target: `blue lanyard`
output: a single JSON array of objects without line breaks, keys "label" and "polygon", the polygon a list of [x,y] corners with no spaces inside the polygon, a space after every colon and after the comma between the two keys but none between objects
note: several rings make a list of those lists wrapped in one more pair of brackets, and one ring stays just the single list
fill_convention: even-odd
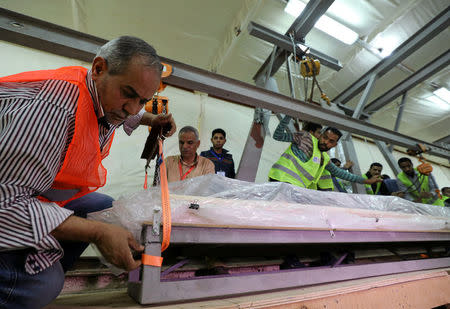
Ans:
[{"label": "blue lanyard", "polygon": [[223,156],[220,156],[220,157],[212,150],[210,150],[210,153],[216,157],[219,161],[222,161],[223,160]]}]

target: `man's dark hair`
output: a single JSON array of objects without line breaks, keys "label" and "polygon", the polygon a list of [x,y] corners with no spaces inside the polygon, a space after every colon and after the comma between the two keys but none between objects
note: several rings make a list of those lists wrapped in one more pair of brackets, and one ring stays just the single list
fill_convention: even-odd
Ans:
[{"label": "man's dark hair", "polygon": [[342,132],[336,128],[334,127],[327,127],[324,131],[324,132],[329,131],[330,131],[338,136],[338,141],[342,136]]},{"label": "man's dark hair", "polygon": [[124,73],[131,59],[133,59],[136,55],[142,58],[142,64],[153,68],[160,73],[162,72],[162,67],[159,56],[154,48],[143,40],[132,36],[122,36],[112,40],[103,45],[97,52],[96,57],[101,57],[105,59],[108,66],[108,71],[110,75],[116,75]]},{"label": "man's dark hair", "polygon": [[220,128],[216,128],[218,129],[214,129],[212,132],[211,138],[217,133],[221,134],[225,137],[223,138],[226,138],[226,134],[224,130]]},{"label": "man's dark hair", "polygon": [[409,158],[405,157],[403,157],[398,160],[398,165],[399,165],[404,162],[408,162],[412,164],[412,162]]},{"label": "man's dark hair", "polygon": [[370,165],[370,170],[373,166],[377,166],[383,168],[382,164],[378,163],[379,162],[375,162]]},{"label": "man's dark hair", "polygon": [[331,158],[331,161],[335,164],[339,163],[340,165],[341,163],[341,161],[339,159],[335,158]]},{"label": "man's dark hair", "polygon": [[381,177],[383,180],[388,179],[390,179],[390,176],[386,174],[382,174]]},{"label": "man's dark hair", "polygon": [[322,125],[316,123],[310,122],[304,122],[302,126],[302,130],[308,132],[314,132],[318,129],[322,129]]}]

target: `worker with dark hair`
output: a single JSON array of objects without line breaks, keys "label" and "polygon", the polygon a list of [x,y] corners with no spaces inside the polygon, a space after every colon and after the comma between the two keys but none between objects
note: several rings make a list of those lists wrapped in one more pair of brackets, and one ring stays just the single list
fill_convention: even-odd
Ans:
[{"label": "worker with dark hair", "polygon": [[[391,179],[389,175],[385,174],[383,174],[380,176],[383,181],[381,184],[379,192],[380,195],[388,196],[393,194],[394,193],[399,191],[397,181],[396,179]],[[395,194],[393,195],[397,195],[399,194]]]},{"label": "worker with dark hair", "polygon": [[[336,188],[338,192],[348,193],[350,191],[351,193],[351,189],[348,181],[344,181],[341,179],[337,178],[334,176],[332,176],[332,180],[335,188]],[[353,162],[348,160],[342,168],[343,170],[347,170],[347,171],[353,166]],[[330,161],[339,168],[341,168],[341,162],[339,159],[335,158],[331,158]]]},{"label": "worker with dark hair", "polygon": [[[373,177],[380,177],[383,168],[382,164],[378,163],[379,162],[375,162],[370,165],[370,167],[369,171],[364,174],[362,178],[369,179]],[[382,183],[378,182],[370,185],[365,183],[365,187],[366,193],[371,195],[375,195],[379,194]]]},{"label": "worker with dark hair", "polygon": [[[319,139],[322,132],[321,131],[323,127],[319,124],[311,122],[308,122],[304,121],[302,126],[302,130],[307,132],[311,134],[315,138]],[[334,180],[331,174],[326,170],[324,170],[322,175],[322,179],[325,181],[321,181],[320,188],[320,190],[328,191],[332,191],[336,188],[337,188],[334,183]],[[332,180],[332,182],[327,181],[330,177]]]},{"label": "worker with dark hair", "polygon": [[441,190],[442,197],[439,199],[441,200],[443,205],[440,206],[450,207],[450,187],[443,187]]},{"label": "worker with dark hair", "polygon": [[413,167],[413,163],[408,157],[403,157],[398,160],[398,164],[402,172],[397,175],[397,181],[399,189],[403,194],[396,194],[403,197],[408,200],[419,203],[432,204],[436,201],[437,195],[435,192],[437,188],[434,183],[434,181],[430,181],[429,176],[420,173],[417,169]]},{"label": "worker with dark hair", "polygon": [[213,145],[209,150],[200,152],[200,155],[209,159],[214,163],[215,169],[215,173],[229,178],[235,178],[235,171],[234,162],[232,156],[229,151],[223,148],[223,147],[226,142],[226,134],[224,130],[220,128],[212,130],[211,141]]},{"label": "worker with dark hair", "polygon": [[[342,134],[338,129],[331,127],[327,127],[322,133],[318,139],[311,134],[305,131],[300,131],[295,133],[285,132],[287,126],[291,120],[291,116],[285,116],[277,127],[273,135],[274,139],[279,141],[290,142],[291,144],[272,167],[269,172],[269,181],[276,181],[285,182],[302,187],[311,189],[332,188],[332,182],[331,175],[348,181],[369,184],[381,181],[377,178],[366,179],[343,170],[331,163],[327,151],[336,146]],[[323,175],[324,170],[330,171],[330,175]]]},{"label": "worker with dark hair", "polygon": [[323,128],[322,125],[316,123],[310,122],[303,122],[302,129],[304,131],[308,132],[314,136],[314,137],[318,138],[320,137],[322,128]]},{"label": "worker with dark hair", "polygon": [[77,66],[65,67],[54,70],[31,71],[0,78],[0,271],[0,308],[42,308],[57,297],[64,284],[64,273],[79,256],[90,242],[95,244],[106,260],[114,265],[127,270],[136,269],[142,262],[133,258],[133,253],[142,252],[144,248],[129,231],[116,225],[85,219],[87,213],[111,207],[113,198],[93,191],[105,185],[107,175],[101,161],[108,155],[115,130],[122,126],[129,135],[140,124],[156,127],[172,127],[164,135],[171,136],[176,129],[171,115],[152,115],[143,111],[144,104],[153,97],[160,84],[162,66],[154,48],[141,39],[124,35],[108,42],[100,48],[89,69]]},{"label": "worker with dark hair", "polygon": [[336,165],[338,167],[340,167],[341,163],[342,164],[340,160],[336,158],[332,158],[330,159],[332,163]]},{"label": "worker with dark hair", "polygon": [[180,154],[171,156],[165,158],[165,162],[168,182],[182,181],[183,180],[209,174],[214,174],[214,164],[208,159],[197,155],[197,150],[200,144],[199,133],[197,129],[191,126],[186,126],[181,128],[178,134]]},{"label": "worker with dark hair", "polygon": [[441,190],[441,197],[438,197],[434,203],[433,204],[433,205],[446,207],[450,207],[450,187],[443,187]]},{"label": "worker with dark hair", "polygon": [[354,163],[351,161],[350,160],[346,161],[346,162],[342,168],[341,165],[342,164],[340,160],[336,158],[330,158],[331,162],[337,166],[337,167],[342,169],[345,170],[349,171],[353,165]]}]

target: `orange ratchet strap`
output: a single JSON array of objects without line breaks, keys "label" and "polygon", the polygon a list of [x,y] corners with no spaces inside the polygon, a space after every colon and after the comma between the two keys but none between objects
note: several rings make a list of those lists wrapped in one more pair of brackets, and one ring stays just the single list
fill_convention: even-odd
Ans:
[{"label": "orange ratchet strap", "polygon": [[[171,215],[168,184],[166,168],[162,148],[163,150],[163,144],[162,139],[159,139],[159,156],[162,161],[160,165],[160,185],[161,189],[162,211],[163,233],[163,238],[161,248],[161,253],[168,247],[170,242],[171,226]],[[153,256],[145,254],[142,254],[142,264],[145,265],[161,267],[163,259],[161,256]]]},{"label": "orange ratchet strap", "polygon": [[163,259],[162,257],[155,256],[144,254],[142,254],[142,264],[145,265],[161,267]]}]

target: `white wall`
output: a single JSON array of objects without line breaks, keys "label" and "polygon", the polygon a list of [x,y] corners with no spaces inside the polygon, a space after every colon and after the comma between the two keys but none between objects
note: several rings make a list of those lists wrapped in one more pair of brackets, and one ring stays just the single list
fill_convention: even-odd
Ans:
[{"label": "white wall", "polygon": [[[178,129],[186,125],[191,125],[199,129],[201,142],[199,151],[209,149],[210,145],[210,134],[212,130],[219,127],[224,129],[227,133],[227,142],[225,146],[234,156],[236,169],[238,167],[244,145],[248,135],[253,116],[253,109],[213,98],[201,93],[194,93],[168,86],[161,95],[169,97],[169,111],[174,115]],[[110,155],[104,162],[109,171],[107,185],[99,191],[112,195],[115,199],[124,194],[141,190],[144,180],[144,168],[145,162],[140,157],[148,132],[147,128],[141,127],[128,137],[121,129],[117,131]],[[0,41],[0,55],[3,59],[0,71],[1,76],[37,69],[50,69],[68,65],[81,65],[89,68],[89,64],[77,60],[66,58]],[[256,182],[265,182],[271,165],[276,161],[284,150],[288,147],[288,143],[278,142],[267,136],[264,146],[259,168],[257,173]],[[394,176],[378,149],[374,144],[354,139],[360,165],[363,172],[367,170],[370,164],[375,161],[382,163],[384,167],[383,173]],[[450,169],[436,165],[434,174],[440,187],[450,186]],[[166,156],[178,153],[178,141],[176,135],[166,140],[164,152]],[[279,122],[274,115],[271,119],[269,127],[272,134]],[[398,158],[405,155],[395,151],[394,156]],[[153,174],[153,168],[149,173],[151,182]],[[413,163],[417,166],[417,160],[412,158]]]},{"label": "white wall", "polygon": [[0,72],[0,76],[10,75],[26,71],[49,69],[55,69],[64,66],[82,66],[89,68],[91,64],[74,59],[64,57],[41,51],[13,44],[0,40],[0,53],[1,59]]}]

